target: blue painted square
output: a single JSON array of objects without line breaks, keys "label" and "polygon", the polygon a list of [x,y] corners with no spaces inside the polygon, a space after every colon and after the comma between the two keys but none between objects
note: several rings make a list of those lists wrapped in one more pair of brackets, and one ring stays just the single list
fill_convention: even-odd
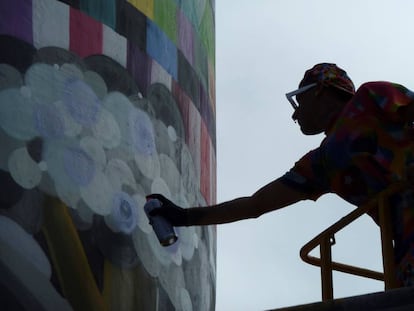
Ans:
[{"label": "blue painted square", "polygon": [[150,20],[147,20],[147,34],[146,43],[147,53],[155,60],[177,81],[177,49],[173,42],[169,39],[165,33],[154,23]]}]

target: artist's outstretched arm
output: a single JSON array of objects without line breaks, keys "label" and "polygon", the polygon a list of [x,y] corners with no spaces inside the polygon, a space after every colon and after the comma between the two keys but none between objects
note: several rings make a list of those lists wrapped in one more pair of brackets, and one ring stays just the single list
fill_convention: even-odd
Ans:
[{"label": "artist's outstretched arm", "polygon": [[163,207],[159,209],[154,209],[155,213],[160,214],[167,218],[174,226],[181,226],[204,225],[227,223],[250,218],[256,218],[265,213],[276,210],[308,198],[306,194],[297,191],[282,183],[279,178],[259,190],[251,196],[239,198],[212,206],[202,207],[196,207],[185,209],[180,208],[161,195],[157,194],[148,195],[149,198],[155,198],[161,201]]}]

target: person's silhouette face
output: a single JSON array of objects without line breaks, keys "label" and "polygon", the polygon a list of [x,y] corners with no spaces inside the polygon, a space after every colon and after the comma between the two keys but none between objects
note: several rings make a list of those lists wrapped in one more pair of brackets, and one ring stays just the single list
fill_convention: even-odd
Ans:
[{"label": "person's silhouette face", "polygon": [[296,121],[297,121],[303,134],[308,135],[315,135],[324,132],[330,124],[332,115],[336,113],[338,106],[331,102],[336,101],[336,98],[330,90],[322,86],[316,86],[296,96],[296,100],[299,105],[291,117]]}]

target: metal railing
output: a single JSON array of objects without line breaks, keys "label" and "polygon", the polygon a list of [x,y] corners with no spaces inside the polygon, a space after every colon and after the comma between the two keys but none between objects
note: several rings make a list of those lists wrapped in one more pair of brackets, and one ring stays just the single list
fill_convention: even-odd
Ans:
[{"label": "metal railing", "polygon": [[[395,281],[393,249],[392,233],[390,211],[387,200],[391,194],[407,187],[407,183],[396,183],[380,193],[376,197],[366,204],[356,209],[325,230],[303,246],[300,252],[300,257],[307,263],[321,267],[322,301],[333,299],[333,279],[332,274],[334,270],[350,274],[378,280],[385,282],[385,290],[391,289],[397,287]],[[335,234],[352,222],[374,208],[378,208],[379,223],[381,234],[381,241],[383,260],[383,273],[341,263],[332,261],[332,247],[335,243]],[[318,246],[320,247],[320,258],[309,255],[311,251]]]}]

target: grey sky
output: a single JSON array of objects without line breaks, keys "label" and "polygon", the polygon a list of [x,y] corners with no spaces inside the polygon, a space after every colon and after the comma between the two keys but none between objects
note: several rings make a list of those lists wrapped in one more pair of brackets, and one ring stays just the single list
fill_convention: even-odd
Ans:
[{"label": "grey sky", "polygon": [[[292,109],[283,94],[296,88],[305,70],[320,62],[334,62],[347,71],[358,88],[365,81],[382,80],[398,82],[414,90],[414,46],[412,38],[414,2],[406,1],[351,0],[347,1],[269,0],[247,1],[224,0],[216,2],[216,43],[218,198],[219,202],[251,194],[262,186],[283,174],[305,153],[319,144],[323,136],[304,136],[291,118]],[[299,257],[299,249],[314,236],[354,208],[333,195],[326,195],[316,202],[308,201],[268,214],[256,219],[218,226],[217,281],[217,311],[240,310],[260,310],[301,304],[321,300],[319,268],[304,264]],[[365,216],[336,236],[337,243],[334,247],[334,259],[378,271],[382,269],[379,244],[379,230],[369,217]],[[383,283],[336,273],[334,277],[334,296],[341,297],[383,290]]]}]

